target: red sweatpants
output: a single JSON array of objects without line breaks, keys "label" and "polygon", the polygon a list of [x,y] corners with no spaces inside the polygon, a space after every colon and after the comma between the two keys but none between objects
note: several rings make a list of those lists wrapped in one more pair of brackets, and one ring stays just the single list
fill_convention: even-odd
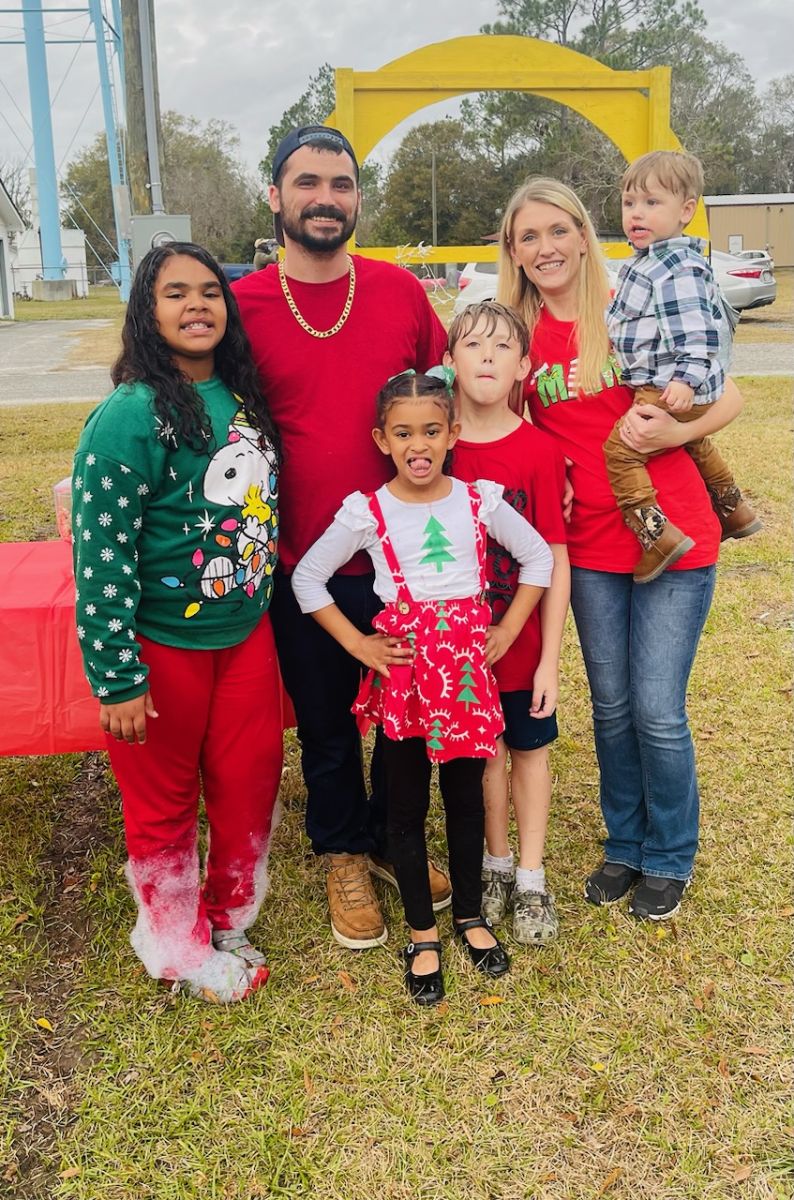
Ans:
[{"label": "red sweatpants", "polygon": [[[121,792],[129,863],[126,871],[138,906],[138,919],[130,940],[150,975],[156,978],[186,978],[212,957],[211,929],[244,929],[255,921],[267,887],[267,856],[274,807],[282,769],[282,728],[277,660],[269,618],[265,617],[243,643],[220,651],[172,648],[139,636],[142,660],[148,664],[151,697],[159,717],[147,719],[147,740],[142,746],[107,738],[110,760]],[[198,801],[202,789],[209,828],[209,848],[205,880],[202,887],[197,849]]]}]

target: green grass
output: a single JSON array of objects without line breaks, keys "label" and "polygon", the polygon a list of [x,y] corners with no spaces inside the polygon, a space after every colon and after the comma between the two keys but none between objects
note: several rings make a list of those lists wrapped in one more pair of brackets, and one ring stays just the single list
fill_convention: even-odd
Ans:
[{"label": "green grass", "polygon": [[[22,1200],[251,1200],[255,1197],[320,1197],[324,1200],[630,1200],[781,1200],[792,1195],[785,1017],[790,1008],[790,710],[791,546],[790,403],[780,380],[743,380],[746,412],[719,440],[767,522],[765,534],[724,548],[717,592],[689,689],[702,792],[702,842],[696,877],[680,917],[662,929],[634,924],[620,905],[604,912],[583,903],[582,879],[599,854],[598,782],[585,677],[572,629],[566,640],[547,867],[563,921],[560,941],[541,952],[514,946],[514,970],[497,986],[474,975],[456,946],[444,950],[449,999],[440,1011],[420,1013],[403,994],[396,952],[405,937],[398,903],[382,889],[391,936],[385,949],[354,955],[330,940],[321,877],[302,832],[303,794],[294,739],[290,734],[282,795],[287,812],[273,842],[271,891],[254,935],[268,950],[273,973],[266,989],[249,1003],[224,1010],[165,993],[144,976],[127,942],[134,909],[120,871],[124,852],[116,789],[96,765],[102,756],[0,762],[0,990],[8,998],[0,1019],[5,1048],[0,1064],[0,1191]],[[64,474],[84,411],[65,406],[44,411],[19,453],[30,410],[5,409],[0,464],[4,537],[34,536],[48,526],[49,483]],[[435,846],[442,854],[438,808],[431,823]],[[41,1015],[53,1024],[52,1034],[34,1024]]]},{"label": "green grass", "polygon": [[62,301],[38,301],[32,300],[15,302],[15,320],[22,322],[58,319],[62,320],[104,318],[116,319],[124,310],[117,288],[113,286],[91,286],[88,297]]}]

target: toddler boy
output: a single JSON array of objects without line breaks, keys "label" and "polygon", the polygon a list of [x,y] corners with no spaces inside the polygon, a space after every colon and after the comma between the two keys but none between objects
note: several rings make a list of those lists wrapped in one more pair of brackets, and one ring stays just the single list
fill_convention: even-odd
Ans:
[{"label": "toddler boy", "polygon": [[[721,296],[699,239],[682,236],[703,191],[703,170],[698,158],[684,152],[656,151],[643,155],[628,167],[622,179],[622,228],[637,254],[621,268],[615,295],[607,311],[608,330],[621,367],[623,381],[635,391],[634,403],[656,405],[683,422],[697,419],[723,392],[736,316]],[[637,536],[644,551],[633,573],[637,584],[652,581],[694,545],[692,539],[670,522],[656,502],[656,494],[645,466],[648,457],[621,442],[618,422],[604,445],[608,477],[625,522]],[[708,488],[724,539],[746,537],[761,529],[762,523],[741,493],[730,470],[711,439],[705,437],[685,445]]]}]

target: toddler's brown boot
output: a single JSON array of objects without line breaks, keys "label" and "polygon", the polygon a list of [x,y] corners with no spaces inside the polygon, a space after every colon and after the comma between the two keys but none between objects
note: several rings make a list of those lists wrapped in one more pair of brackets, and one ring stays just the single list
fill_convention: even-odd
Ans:
[{"label": "toddler's brown boot", "polygon": [[737,539],[749,536],[763,529],[763,524],[749,503],[744,499],[739,488],[734,484],[722,489],[710,489],[712,504],[722,527],[722,541],[733,538]]},{"label": "toddler's brown boot", "polygon": [[694,541],[669,521],[658,506],[650,506],[624,510],[623,515],[627,525],[634,532],[643,548],[643,554],[633,570],[633,581],[639,584],[652,582],[668,567],[694,547]]}]

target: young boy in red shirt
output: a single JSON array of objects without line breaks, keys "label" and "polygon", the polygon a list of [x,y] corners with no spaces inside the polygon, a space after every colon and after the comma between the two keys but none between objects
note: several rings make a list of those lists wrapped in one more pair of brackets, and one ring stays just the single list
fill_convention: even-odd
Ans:
[{"label": "young boy in red shirt", "polygon": [[[542,945],[555,937],[559,929],[553,896],[546,886],[543,857],[551,794],[549,746],[557,737],[556,711],[561,640],[569,600],[570,578],[562,504],[565,481],[564,459],[553,440],[514,413],[509,402],[529,371],[527,329],[516,312],[491,301],[470,306],[451,323],[445,364],[454,368],[462,432],[453,452],[452,474],[464,481],[488,478],[504,486],[504,499],[525,517],[551,547],[554,563],[551,585],[511,648],[494,667],[506,724],[496,758],[488,761],[484,778],[486,851],[483,864],[483,914],[498,923],[512,903],[514,935],[519,942]],[[517,584],[517,565],[502,547],[488,541],[488,597],[496,624],[510,603]],[[511,792],[519,839],[519,856],[516,868],[508,840],[509,800]],[[508,750],[511,763],[510,787],[507,772]]]}]

